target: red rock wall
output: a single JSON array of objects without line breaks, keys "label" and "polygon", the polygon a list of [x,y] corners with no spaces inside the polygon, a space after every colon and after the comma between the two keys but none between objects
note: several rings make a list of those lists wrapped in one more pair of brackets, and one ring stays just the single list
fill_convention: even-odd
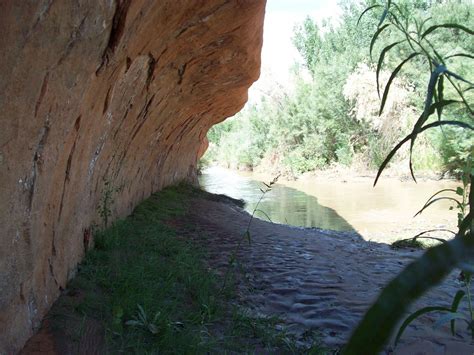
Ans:
[{"label": "red rock wall", "polygon": [[17,351],[31,334],[68,280],[73,276],[76,265],[83,257],[91,224],[101,222],[97,212],[105,181],[122,190],[114,195],[113,217],[124,216],[131,212],[135,205],[153,192],[178,181],[195,179],[196,161],[210,126],[239,111],[247,99],[247,89],[259,76],[260,57],[265,0],[43,0],[29,1],[5,0],[0,2],[0,209],[0,354]]}]

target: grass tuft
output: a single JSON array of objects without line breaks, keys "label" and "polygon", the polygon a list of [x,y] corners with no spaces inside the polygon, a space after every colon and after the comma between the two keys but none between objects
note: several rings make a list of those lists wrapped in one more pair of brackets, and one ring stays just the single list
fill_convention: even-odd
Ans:
[{"label": "grass tuft", "polygon": [[394,249],[425,249],[426,245],[422,242],[416,239],[403,239],[395,241],[391,244],[391,248]]},{"label": "grass tuft", "polygon": [[[128,218],[116,222],[106,230],[95,232],[95,249],[89,251],[79,268],[77,275],[69,284],[65,293],[52,308],[49,319],[51,328],[78,346],[73,352],[81,352],[81,344],[90,342],[91,332],[89,328],[102,329],[99,353],[173,353],[194,354],[225,351],[233,353],[247,349],[251,352],[261,348],[282,349],[286,352],[294,352],[297,347],[285,333],[275,328],[275,319],[252,318],[229,309],[229,299],[234,295],[232,291],[222,293],[219,286],[222,281],[206,265],[206,252],[195,243],[179,235],[167,222],[181,218],[184,223],[190,196],[208,197],[207,193],[186,185],[178,185],[154,194],[138,206]],[[237,203],[219,196],[214,197],[225,202]]]}]

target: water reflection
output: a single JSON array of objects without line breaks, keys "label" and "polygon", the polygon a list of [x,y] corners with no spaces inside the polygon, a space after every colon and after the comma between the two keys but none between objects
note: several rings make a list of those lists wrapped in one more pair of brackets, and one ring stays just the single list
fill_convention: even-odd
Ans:
[{"label": "water reflection", "polygon": [[[354,230],[350,224],[345,220],[333,209],[320,205],[317,198],[295,189],[278,184],[276,184],[270,193],[266,194],[259,207],[264,213],[256,213],[256,216],[262,219],[266,219],[265,213],[274,222],[306,227],[316,227],[341,231],[347,231]],[[250,178],[241,176],[230,171],[218,168],[209,168],[203,172],[200,178],[200,183],[203,188],[209,192],[219,194],[224,194],[237,199],[243,199],[246,203],[246,210],[251,213],[254,209],[261,195],[260,189],[262,184]]]}]

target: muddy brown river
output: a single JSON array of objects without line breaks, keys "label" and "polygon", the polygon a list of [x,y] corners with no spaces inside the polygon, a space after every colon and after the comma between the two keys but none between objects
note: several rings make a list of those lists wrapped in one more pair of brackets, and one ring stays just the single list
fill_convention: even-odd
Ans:
[{"label": "muddy brown river", "polygon": [[[414,219],[414,214],[419,210],[430,196],[441,189],[458,187],[459,183],[447,180],[439,181],[401,181],[395,178],[381,178],[376,188],[372,187],[373,177],[360,177],[340,176],[336,178],[320,177],[313,177],[295,181],[280,180],[270,192],[266,194],[259,206],[256,216],[262,219],[271,219],[272,222],[304,227],[313,227],[341,231],[357,231],[364,239],[388,243],[398,239],[407,238],[427,229],[444,228],[454,229],[456,225],[456,210],[449,211],[450,203],[436,203]],[[205,170],[199,179],[203,188],[211,193],[225,194],[234,198],[243,199],[246,203],[246,210],[252,213],[261,195],[262,180],[268,182],[272,178],[255,174],[238,172],[218,167],[212,167]],[[445,237],[450,234],[437,233],[431,235]]]}]

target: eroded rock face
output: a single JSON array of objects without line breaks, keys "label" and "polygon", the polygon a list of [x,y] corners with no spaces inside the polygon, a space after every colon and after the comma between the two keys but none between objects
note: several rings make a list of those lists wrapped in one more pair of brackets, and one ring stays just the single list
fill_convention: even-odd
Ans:
[{"label": "eroded rock face", "polygon": [[30,335],[73,273],[91,239],[90,225],[100,222],[98,207],[107,182],[111,188],[121,190],[113,195],[112,214],[113,218],[128,215],[139,201],[165,186],[183,180],[193,180],[198,156],[206,142],[204,137],[211,126],[240,110],[246,100],[248,87],[258,78],[265,0],[160,0],[54,0],[20,1],[9,0],[0,2],[0,172],[0,354],[17,351]]}]

